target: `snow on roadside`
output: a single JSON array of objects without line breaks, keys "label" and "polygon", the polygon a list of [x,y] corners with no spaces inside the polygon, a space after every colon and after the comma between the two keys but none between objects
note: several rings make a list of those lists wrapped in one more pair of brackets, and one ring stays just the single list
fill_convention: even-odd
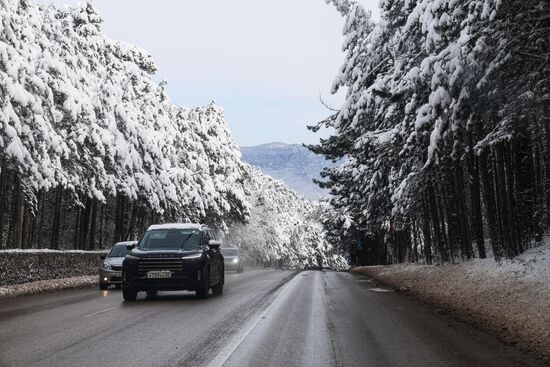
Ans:
[{"label": "snow on roadside", "polygon": [[7,249],[3,250],[0,250],[0,254],[5,253],[30,253],[28,254],[37,253],[82,253],[99,254],[103,254],[109,252],[109,250],[86,251],[84,250],[63,250],[43,249]]},{"label": "snow on roadside", "polygon": [[98,283],[98,275],[92,276],[84,276],[68,278],[57,279],[37,281],[28,283],[6,286],[0,287],[0,299],[15,297],[25,295],[56,291],[64,289],[85,287],[94,285]]},{"label": "snow on roadside", "polygon": [[543,245],[529,250],[513,260],[505,260],[499,263],[492,259],[478,259],[454,265],[433,266],[408,264],[404,265],[364,267],[355,268],[351,271],[366,274],[391,287],[405,291],[418,300],[430,304],[463,321],[499,337],[502,341],[550,361],[550,274],[550,240]]}]

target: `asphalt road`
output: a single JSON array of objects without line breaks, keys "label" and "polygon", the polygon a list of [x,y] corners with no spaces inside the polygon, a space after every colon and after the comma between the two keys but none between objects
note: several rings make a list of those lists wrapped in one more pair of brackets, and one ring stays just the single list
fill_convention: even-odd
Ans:
[{"label": "asphalt road", "polygon": [[312,271],[302,272],[255,270],[239,274],[226,274],[226,288],[223,296],[198,301],[190,292],[160,293],[156,300],[148,300],[142,295],[136,303],[123,303],[120,291],[88,289],[72,290],[0,301],[0,366],[322,366],[543,366],[512,348],[501,345],[492,338],[415,304],[402,295],[379,287],[370,279],[345,273]]}]

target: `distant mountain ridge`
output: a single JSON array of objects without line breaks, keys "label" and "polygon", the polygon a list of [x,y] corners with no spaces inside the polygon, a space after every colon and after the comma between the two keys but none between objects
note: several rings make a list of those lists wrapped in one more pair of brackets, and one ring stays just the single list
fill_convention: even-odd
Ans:
[{"label": "distant mountain ridge", "polygon": [[325,167],[334,165],[329,161],[326,161],[324,158],[313,153],[301,145],[295,144],[289,144],[278,142],[249,147],[241,147],[242,159],[246,162],[257,167],[264,173],[282,181],[298,193],[309,199],[316,200],[328,194],[328,192],[318,187],[313,181],[314,178],[319,179],[321,170]]}]

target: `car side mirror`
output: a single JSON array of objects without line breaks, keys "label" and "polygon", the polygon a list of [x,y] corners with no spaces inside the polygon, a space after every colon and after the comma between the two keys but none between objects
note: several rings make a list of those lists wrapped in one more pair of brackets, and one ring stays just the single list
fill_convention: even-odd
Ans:
[{"label": "car side mirror", "polygon": [[102,254],[101,256],[100,254],[100,259],[103,260],[105,260],[107,255],[106,254]]},{"label": "car side mirror", "polygon": [[209,240],[208,245],[209,248],[218,250],[220,248],[221,242],[219,241],[213,240]]},{"label": "car side mirror", "polygon": [[126,245],[126,247],[129,251],[133,250],[136,246],[135,242],[134,244]]}]

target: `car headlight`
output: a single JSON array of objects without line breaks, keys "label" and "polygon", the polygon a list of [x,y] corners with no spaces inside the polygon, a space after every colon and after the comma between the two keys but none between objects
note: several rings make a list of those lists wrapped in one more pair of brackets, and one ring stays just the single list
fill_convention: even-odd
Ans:
[{"label": "car headlight", "polygon": [[103,269],[108,270],[112,270],[112,268],[110,264],[106,262],[104,262],[103,265]]},{"label": "car headlight", "polygon": [[196,259],[201,257],[203,255],[200,253],[196,253],[198,254],[195,254],[187,256],[182,257],[182,259]]},{"label": "car headlight", "polygon": [[239,260],[240,259],[237,258],[233,259],[233,263],[237,263]]}]

